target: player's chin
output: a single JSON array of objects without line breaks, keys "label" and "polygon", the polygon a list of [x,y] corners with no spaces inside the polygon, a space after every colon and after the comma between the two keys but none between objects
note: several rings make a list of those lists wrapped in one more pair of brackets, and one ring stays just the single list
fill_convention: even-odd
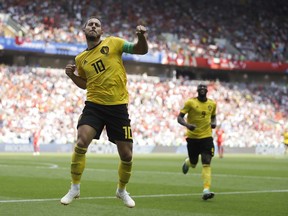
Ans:
[{"label": "player's chin", "polygon": [[97,39],[98,37],[98,36],[95,32],[91,32],[93,33],[86,34],[86,39],[90,41],[93,41]]}]

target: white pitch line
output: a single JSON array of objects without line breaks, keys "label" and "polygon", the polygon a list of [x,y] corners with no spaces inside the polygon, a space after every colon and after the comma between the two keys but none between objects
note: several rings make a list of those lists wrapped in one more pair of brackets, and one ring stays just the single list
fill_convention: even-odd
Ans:
[{"label": "white pitch line", "polygon": [[34,167],[32,168],[44,168],[55,169],[60,167],[56,164],[48,163],[37,163],[35,164],[37,165],[44,165],[42,166],[34,166],[32,165],[36,165],[34,164],[30,163],[31,164],[22,165],[16,164],[12,165],[8,164],[10,165],[6,164],[0,164],[0,167],[27,167],[27,165],[29,165]]},{"label": "white pitch line", "polygon": [[[273,190],[253,191],[244,191],[224,192],[216,192],[216,195],[228,195],[247,194],[267,193],[288,193],[288,189],[283,189],[285,190]],[[193,196],[199,196],[203,194],[201,193],[194,193],[190,194],[165,194],[137,195],[131,197],[136,198],[150,198],[169,197],[174,197]],[[53,198],[49,199],[33,199],[13,200],[0,200],[0,203],[14,203],[33,202],[40,202],[55,201],[59,201],[60,203],[60,198]],[[79,199],[84,200],[88,200],[107,199],[116,199],[116,197],[114,196],[103,196],[101,197],[82,197]]]}]

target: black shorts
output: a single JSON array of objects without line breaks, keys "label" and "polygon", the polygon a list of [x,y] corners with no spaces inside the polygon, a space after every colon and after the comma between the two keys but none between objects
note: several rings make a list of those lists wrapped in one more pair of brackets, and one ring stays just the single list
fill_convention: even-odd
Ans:
[{"label": "black shorts", "polygon": [[212,137],[208,137],[206,138],[198,139],[186,138],[187,144],[187,151],[188,149],[189,156],[197,157],[202,154],[208,154],[212,156],[213,158],[214,154],[214,146],[213,139]]},{"label": "black shorts", "polygon": [[115,105],[101,105],[86,101],[85,106],[80,117],[78,121],[77,128],[82,125],[88,125],[92,127],[97,131],[96,136],[93,138],[98,140],[105,126],[106,127],[107,135],[110,141],[114,143],[117,141],[126,141],[133,142],[132,134],[129,116],[128,111],[127,104]]}]

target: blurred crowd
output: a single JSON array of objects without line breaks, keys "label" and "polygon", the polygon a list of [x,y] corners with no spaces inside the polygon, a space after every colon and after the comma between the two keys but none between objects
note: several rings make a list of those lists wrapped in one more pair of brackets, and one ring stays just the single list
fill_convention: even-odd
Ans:
[{"label": "blurred crowd", "polygon": [[[81,44],[85,43],[82,26],[87,17],[94,15],[100,18],[106,36],[115,35],[130,41],[134,40],[136,26],[140,24],[148,26],[149,53],[161,53],[168,58],[179,55],[208,58],[215,57],[237,60],[280,62],[288,62],[287,40],[288,34],[288,3],[284,0],[265,1],[257,0],[165,0],[99,0],[95,1],[85,0],[38,0],[30,1],[6,0],[0,2],[0,14],[9,14],[12,19],[22,26],[24,30],[15,35],[25,41],[42,41]],[[64,144],[74,142],[76,135],[76,123],[85,102],[85,92],[78,89],[65,75],[62,69],[10,66],[0,65],[0,142],[27,143],[32,133],[41,130],[40,142]],[[267,85],[248,83],[228,83],[215,81],[207,83],[209,87],[209,96],[217,101],[219,126],[225,131],[224,145],[234,147],[247,147],[259,144],[278,146],[281,142],[281,133],[288,120],[288,93],[287,86],[281,86],[274,83]],[[129,105],[134,137],[136,145],[184,145],[184,128],[178,124],[176,118],[184,102],[187,98],[196,96],[196,87],[200,81],[182,78],[176,79],[165,79],[141,75],[129,75],[130,106]],[[0,17],[0,35],[5,37],[4,22]]]},{"label": "blurred crowd", "polygon": [[149,45],[151,53],[160,52],[164,55],[172,58],[178,54],[205,58],[214,57],[238,60],[288,62],[287,42],[288,32],[288,3],[284,0],[263,1],[259,0],[223,0],[219,1],[209,0],[129,0],[125,1],[119,0],[99,0],[95,1],[85,0],[38,0],[30,1],[6,0],[0,2],[0,13],[8,14],[25,29],[24,34],[17,35],[27,41],[36,40],[75,43],[85,43],[81,27],[88,16],[94,15],[100,18],[104,27],[105,35],[112,35],[119,36],[131,41],[135,39],[135,27],[139,24],[149,27]]},{"label": "blurred crowd", "polygon": [[[128,86],[130,93],[130,100],[129,109],[135,145],[147,145],[176,146],[185,144],[184,135],[185,129],[177,123],[177,116],[186,99],[190,97],[195,97],[197,85],[201,82],[208,85],[208,96],[217,101],[217,112],[218,126],[225,130],[224,146],[237,147],[249,147],[259,145],[270,145],[277,146],[281,145],[283,128],[288,121],[288,87],[274,84],[264,85],[249,83],[228,83],[217,81],[188,80],[183,77],[166,79],[149,76],[145,75],[128,75]],[[74,143],[76,136],[76,124],[83,107],[85,99],[85,91],[79,89],[67,78],[63,69],[40,68],[34,67],[23,67],[0,65],[0,143],[28,143],[29,137],[36,131],[41,130],[40,144],[52,143],[61,144]],[[102,135],[101,140],[106,140],[105,131]]]}]

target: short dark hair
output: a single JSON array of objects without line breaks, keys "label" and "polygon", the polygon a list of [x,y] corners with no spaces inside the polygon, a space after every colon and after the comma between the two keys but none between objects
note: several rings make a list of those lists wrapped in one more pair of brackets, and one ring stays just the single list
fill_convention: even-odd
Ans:
[{"label": "short dark hair", "polygon": [[197,91],[201,90],[202,89],[208,90],[207,89],[207,85],[203,84],[199,84],[197,87]]},{"label": "short dark hair", "polygon": [[90,18],[89,16],[83,25],[82,28],[83,30],[85,28],[87,24],[90,19],[97,19],[101,22],[99,23],[102,23],[100,19],[96,16],[90,16]]}]

